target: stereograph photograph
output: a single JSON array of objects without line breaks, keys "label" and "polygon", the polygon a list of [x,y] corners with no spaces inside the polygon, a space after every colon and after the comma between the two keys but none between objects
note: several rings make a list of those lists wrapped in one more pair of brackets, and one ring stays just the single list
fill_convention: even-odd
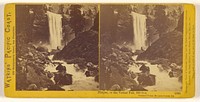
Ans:
[{"label": "stereograph photograph", "polygon": [[182,5],[142,4],[73,4],[29,4],[23,5],[18,4],[16,7],[16,63],[16,90],[19,91],[96,91],[100,90],[115,91],[182,91],[182,81],[183,31],[184,10]]},{"label": "stereograph photograph", "polygon": [[98,54],[99,16],[98,5],[94,4],[40,4],[35,5],[31,4],[27,5],[22,5],[18,4],[16,7],[16,31],[17,45],[17,54],[16,81],[16,90],[21,91],[26,90],[35,91],[39,90],[50,91],[87,91],[98,90],[99,84],[99,77]]},{"label": "stereograph photograph", "polygon": [[183,33],[183,7],[180,5],[174,5],[170,6],[166,5],[131,4],[127,5],[114,4],[112,5],[101,5],[100,8],[100,59],[100,90],[123,91],[127,90],[132,91],[182,91],[182,67]]}]

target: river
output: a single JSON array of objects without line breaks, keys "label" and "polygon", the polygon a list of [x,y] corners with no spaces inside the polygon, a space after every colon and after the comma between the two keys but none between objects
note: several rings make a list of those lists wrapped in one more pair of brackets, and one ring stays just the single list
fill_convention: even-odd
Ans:
[{"label": "river", "polygon": [[[170,78],[168,74],[169,70],[163,70],[162,66],[157,64],[155,64],[153,65],[146,61],[136,61],[136,63],[143,63],[150,68],[150,73],[154,75],[156,75],[156,84],[152,86],[148,86],[144,87],[146,89],[150,91],[181,91],[182,83],[177,80],[179,79],[175,77],[171,78]],[[98,83],[94,81],[94,77],[86,77],[85,75],[85,71],[83,70],[76,70],[76,67],[75,69],[74,64],[67,64],[66,62],[59,60],[52,60],[52,57],[54,56],[49,56],[49,57],[52,61],[53,62],[62,63],[67,69],[67,73],[72,74],[73,81],[72,85],[65,85],[61,87],[67,91],[68,90],[75,90],[79,91],[84,90],[84,91],[89,90],[87,91],[95,90],[99,90],[98,85],[99,87],[99,83]],[[129,67],[129,71],[131,71],[135,73],[140,73],[140,71],[139,69],[141,65],[137,64],[139,65],[132,65]],[[49,64],[48,66],[47,64],[46,70],[52,72],[57,72],[56,68],[57,66],[58,65]],[[135,59],[138,57],[134,56],[133,59]],[[135,79],[137,83],[137,78],[135,78]],[[53,77],[52,80],[53,82]]]},{"label": "river", "polygon": [[[56,63],[60,62],[58,63],[62,63],[62,65],[66,67],[67,71],[68,74],[72,74],[73,75],[72,78],[73,80],[72,85],[65,85],[60,87],[66,90],[67,92],[67,90],[82,91],[80,90],[84,91],[82,90],[87,91],[98,90],[99,83],[94,81],[94,77],[86,77],[85,72],[84,70],[76,70],[76,67],[75,69],[74,64],[68,64],[65,62],[60,60],[52,60],[52,58],[54,56],[49,56],[49,60],[50,58],[52,61],[52,62]],[[47,64],[46,70],[52,72],[57,72],[56,68],[57,66],[58,65],[49,64],[48,66]],[[53,79],[52,77],[52,81],[54,81]]]},{"label": "river", "polygon": [[[169,70],[163,70],[162,66],[157,64],[155,64],[153,65],[146,61],[136,61],[136,63],[146,63],[144,64],[150,68],[150,74],[156,75],[156,84],[152,86],[148,86],[144,87],[146,89],[150,91],[181,91],[182,85],[182,83],[178,81],[178,79],[179,78],[175,77],[170,78],[168,74]],[[141,65],[132,65],[131,67],[130,65],[129,71],[131,71],[135,73],[140,73],[141,71],[139,69]],[[138,56],[134,56],[133,59],[136,59],[137,57]],[[136,79],[138,78],[135,78],[136,82],[138,81]]]}]

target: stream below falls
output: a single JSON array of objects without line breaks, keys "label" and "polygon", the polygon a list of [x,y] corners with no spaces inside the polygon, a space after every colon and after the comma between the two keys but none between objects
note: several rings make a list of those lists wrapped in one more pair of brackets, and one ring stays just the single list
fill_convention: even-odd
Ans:
[{"label": "stream below falls", "polygon": [[[161,65],[157,64],[152,64],[146,61],[136,61],[136,63],[140,63],[141,64],[143,63],[150,68],[150,74],[156,75],[156,80],[155,85],[151,86],[145,86],[144,88],[148,90],[149,91],[181,91],[182,87],[182,83],[178,81],[178,78],[176,77],[171,77],[170,79],[170,76],[168,74],[170,70],[164,70]],[[129,71],[131,71],[135,73],[139,73],[142,72],[138,69],[142,66],[140,65],[132,65],[129,67]],[[133,59],[136,60],[137,56],[134,56]],[[135,79],[137,83],[137,78],[135,78]]]},{"label": "stream below falls", "polygon": [[[161,66],[157,64],[153,64],[153,65],[146,61],[136,61],[136,63],[143,63],[150,68],[150,74],[156,75],[156,81],[155,85],[151,86],[145,86],[144,88],[148,90],[149,91],[181,91],[182,85],[182,83],[178,81],[178,78],[176,77],[170,78],[168,74],[169,72],[169,70],[163,70],[162,66]],[[66,67],[67,71],[68,74],[72,74],[73,83],[70,85],[64,85],[60,87],[66,90],[66,91],[69,90],[80,90],[78,91],[85,90],[83,91],[90,90],[99,90],[98,85],[99,87],[99,83],[94,81],[94,77],[86,77],[85,72],[87,70],[77,70],[74,65],[75,64],[67,64],[66,62],[59,60],[52,60],[53,55],[48,57],[53,61],[51,62],[62,63],[62,65]],[[135,73],[139,73],[142,72],[138,69],[142,66],[138,64],[139,65],[131,65],[128,70],[129,71],[131,71]],[[52,72],[57,72],[56,68],[57,66],[58,65],[50,64],[48,66],[47,64],[46,70]],[[137,76],[135,79],[136,83],[137,81]],[[135,56],[132,58],[134,59],[137,57]],[[54,81],[53,79],[52,77],[52,81]]]},{"label": "stream below falls", "polygon": [[[84,91],[98,90],[99,83],[94,81],[94,77],[86,77],[85,72],[85,70],[77,70],[74,65],[75,64],[68,64],[65,62],[61,60],[56,60],[52,60],[53,57],[54,56],[49,56],[49,60],[50,58],[52,61],[52,62],[58,63],[62,63],[62,65],[66,67],[67,71],[68,74],[72,74],[73,75],[72,78],[73,80],[71,85],[64,85],[60,87],[64,89],[67,91],[68,90],[81,91],[85,90]],[[54,73],[52,72],[57,72],[56,68],[57,66],[58,65],[49,64],[48,66],[47,64],[46,70],[51,72]],[[52,77],[52,81],[54,81],[53,79]]]}]

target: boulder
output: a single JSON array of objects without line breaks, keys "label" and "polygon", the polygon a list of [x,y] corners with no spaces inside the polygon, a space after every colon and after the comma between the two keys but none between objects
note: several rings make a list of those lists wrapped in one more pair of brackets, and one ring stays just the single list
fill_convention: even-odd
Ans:
[{"label": "boulder", "polygon": [[150,74],[151,75],[139,74],[138,78],[137,79],[138,83],[139,81],[139,85],[147,86],[151,86],[156,84],[156,80],[155,77],[157,76]]},{"label": "boulder", "polygon": [[71,85],[72,83],[72,75],[71,74],[67,74],[63,75],[58,73],[53,74],[55,75],[54,80],[57,86],[58,85]]},{"label": "boulder", "polygon": [[162,59],[166,59],[171,63],[175,63],[179,65],[182,65],[182,57],[183,51],[182,53],[183,45],[183,36],[182,32],[178,31],[174,30],[176,31],[170,32],[166,34],[161,37],[150,46],[148,47],[146,51],[145,51],[139,55],[138,54],[137,60],[153,60]]},{"label": "boulder", "polygon": [[100,71],[101,79],[104,79],[99,81],[104,84],[100,84],[100,89],[110,90],[112,86],[116,84],[120,86],[120,90],[126,89],[130,88],[131,85],[137,85],[137,83],[134,79],[136,78],[136,74],[134,73],[129,72],[128,70],[130,66],[135,64],[134,60],[132,58],[133,54],[130,48],[125,47],[121,47],[117,44],[114,43],[109,45],[106,42],[105,46],[103,43],[101,46],[101,56],[100,67],[101,67]]},{"label": "boulder", "polygon": [[47,91],[64,91],[66,90],[57,85],[52,85],[48,87]]},{"label": "boulder", "polygon": [[38,46],[36,49],[37,51],[42,52],[48,52],[48,48],[43,46]]},{"label": "boulder", "polygon": [[132,85],[131,87],[131,91],[148,91],[148,90],[144,88],[140,85]]},{"label": "boulder", "polygon": [[32,44],[22,44],[24,45],[22,49],[17,50],[17,61],[16,74],[17,79],[16,86],[17,90],[28,90],[37,89],[32,87],[34,85],[36,85],[38,90],[41,88],[46,88],[50,85],[52,85],[54,84],[50,79],[47,73],[47,72],[44,71],[45,67],[45,64],[51,63],[51,62],[46,55],[45,55],[41,52],[37,51],[35,47],[32,46]]},{"label": "boulder", "polygon": [[[92,63],[97,65],[98,63],[98,32],[96,31],[91,30],[84,32],[80,34],[80,35],[75,38],[64,47],[61,51],[56,54],[55,55],[53,59],[61,59],[66,61],[70,61],[70,63],[77,63],[76,60],[72,60],[75,59],[83,59],[87,62],[92,62]],[[72,62],[73,61],[75,62]]]}]

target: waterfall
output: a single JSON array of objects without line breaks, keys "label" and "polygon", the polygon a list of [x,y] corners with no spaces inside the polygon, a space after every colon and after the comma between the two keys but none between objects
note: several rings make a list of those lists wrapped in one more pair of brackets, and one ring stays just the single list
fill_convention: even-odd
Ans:
[{"label": "waterfall", "polygon": [[58,49],[56,48],[61,46],[62,34],[62,16],[60,14],[56,14],[48,11],[47,12],[49,27],[49,31],[50,35],[49,40],[51,48],[52,49]]},{"label": "waterfall", "polygon": [[133,18],[133,28],[134,32],[133,30],[134,33],[133,42],[135,50],[137,50],[146,49],[147,45],[146,43],[147,39],[146,30],[146,16],[138,13],[132,12],[131,11],[131,15]]}]

